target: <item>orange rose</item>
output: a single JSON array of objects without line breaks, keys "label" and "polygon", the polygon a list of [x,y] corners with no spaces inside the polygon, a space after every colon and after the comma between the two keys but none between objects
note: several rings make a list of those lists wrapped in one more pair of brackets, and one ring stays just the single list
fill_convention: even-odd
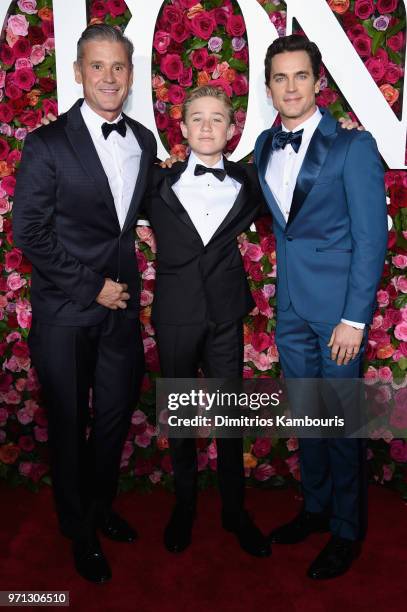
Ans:
[{"label": "orange rose", "polygon": [[183,160],[185,160],[187,147],[183,144],[175,144],[171,149],[170,154],[176,156]]},{"label": "orange rose", "polygon": [[101,24],[105,22],[101,19],[96,17],[92,17],[88,25]]},{"label": "orange rose", "polygon": [[168,88],[164,86],[163,87],[159,87],[156,91],[156,96],[158,101],[159,100],[164,102],[168,102]]},{"label": "orange rose", "polygon": [[199,3],[198,3],[192,7],[188,10],[187,15],[188,19],[192,19],[194,16],[196,14],[200,12],[204,11],[204,10],[203,6]]},{"label": "orange rose", "polygon": [[399,91],[393,87],[389,84],[384,84],[380,86],[380,89],[382,93],[388,102],[391,107],[398,99],[399,97]]},{"label": "orange rose", "polygon": [[223,78],[229,82],[233,82],[235,80],[236,76],[236,72],[234,69],[230,68],[228,68],[224,73],[222,76],[223,76]]},{"label": "orange rose", "polygon": [[250,328],[246,325],[244,324],[243,328],[244,334],[244,343],[245,345],[250,344],[251,340],[252,333]]},{"label": "orange rose", "polygon": [[41,19],[47,21],[52,21],[53,19],[53,13],[51,9],[50,8],[44,7],[38,11],[38,15],[40,18]]},{"label": "orange rose", "polygon": [[18,458],[20,454],[20,450],[18,446],[12,443],[10,443],[0,448],[0,460],[5,464],[9,465],[15,463]]},{"label": "orange rose", "polygon": [[7,163],[6,161],[0,161],[0,178],[2,178],[8,176],[12,174],[13,170]]},{"label": "orange rose", "polygon": [[140,320],[143,325],[146,325],[150,323],[151,319],[151,306],[146,306],[148,307],[141,308],[140,311]]},{"label": "orange rose", "polygon": [[30,106],[36,106],[39,100],[39,96],[41,95],[41,91],[37,89],[32,90],[26,94],[26,97]]},{"label": "orange rose", "polygon": [[177,120],[181,119],[182,115],[182,105],[175,105],[170,108],[169,114],[171,118]]},{"label": "orange rose", "polygon": [[209,75],[206,71],[202,71],[198,73],[197,81],[197,85],[199,86],[203,86],[207,84],[208,84],[211,79]]},{"label": "orange rose", "polygon": [[377,358],[380,359],[386,359],[391,357],[395,351],[394,347],[390,344],[388,345],[380,348],[377,352]]},{"label": "orange rose", "polygon": [[169,446],[168,439],[165,437],[157,437],[156,445],[158,449],[162,451],[168,448],[169,448]]},{"label": "orange rose", "polygon": [[255,456],[250,453],[244,453],[243,458],[244,456],[244,467],[247,468],[252,468],[256,467],[257,463],[257,460]]},{"label": "orange rose", "polygon": [[165,83],[165,82],[164,78],[160,75],[154,75],[152,79],[152,87],[154,90],[159,88],[163,86]]},{"label": "orange rose", "polygon": [[329,0],[329,5],[331,9],[335,12],[339,14],[342,14],[348,11],[350,4],[350,0]]}]

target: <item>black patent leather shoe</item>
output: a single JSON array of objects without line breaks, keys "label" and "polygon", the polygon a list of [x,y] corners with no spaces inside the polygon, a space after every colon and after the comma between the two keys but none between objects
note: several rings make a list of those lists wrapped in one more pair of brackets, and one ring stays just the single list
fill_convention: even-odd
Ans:
[{"label": "black patent leather shoe", "polygon": [[269,538],[271,543],[284,544],[294,544],[304,541],[311,533],[323,533],[329,531],[329,519],[327,515],[323,513],[313,513],[305,511],[302,511],[291,521],[277,528],[271,532]]},{"label": "black patent leather shoe", "polygon": [[136,531],[122,518],[117,514],[111,511],[100,521],[98,526],[103,535],[112,540],[118,542],[125,542],[130,543],[135,541],[138,536]]},{"label": "black patent leather shoe", "polygon": [[172,514],[164,532],[164,544],[167,550],[172,553],[179,553],[185,550],[191,544],[191,536],[195,513],[192,509],[176,505],[173,510]]},{"label": "black patent leather shoe", "polygon": [[353,561],[356,556],[357,548],[357,544],[353,541],[333,535],[327,544],[310,566],[307,572],[308,577],[317,580],[323,580],[333,578],[342,575],[350,568]]},{"label": "black patent leather shoe", "polygon": [[96,583],[104,583],[111,579],[112,576],[110,567],[104,555],[99,542],[96,536],[91,539],[84,539],[74,540],[73,545],[73,552],[75,567],[78,573],[87,580]]},{"label": "black patent leather shoe", "polygon": [[263,535],[246,511],[237,514],[233,514],[222,512],[222,526],[227,531],[235,534],[239,542],[241,548],[247,553],[257,557],[267,557],[271,555],[271,547],[269,539]]}]

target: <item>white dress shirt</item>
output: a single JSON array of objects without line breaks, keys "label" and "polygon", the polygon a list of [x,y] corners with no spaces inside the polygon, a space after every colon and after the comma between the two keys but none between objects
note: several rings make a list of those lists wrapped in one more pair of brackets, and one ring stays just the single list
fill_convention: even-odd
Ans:
[{"label": "white dress shirt", "polygon": [[[275,199],[283,215],[286,222],[288,221],[295,187],[300,170],[302,165],[311,139],[322,117],[321,111],[317,108],[312,116],[295,128],[294,133],[303,129],[302,140],[298,153],[295,152],[291,144],[287,144],[285,148],[274,151],[269,160],[265,177]],[[364,329],[365,325],[362,323],[341,319],[341,321],[359,329]],[[282,130],[286,132],[290,131],[282,123]]]},{"label": "white dress shirt", "polygon": [[[172,189],[187,212],[201,238],[204,245],[208,243],[232,207],[241,188],[241,184],[227,175],[222,182],[212,174],[208,173],[198,176],[194,176],[195,166],[199,164],[208,167],[208,165],[199,159],[192,151],[186,168]],[[212,167],[224,169],[223,157]]]},{"label": "white dress shirt", "polygon": [[114,122],[109,122],[90,108],[85,100],[80,108],[85,123],[89,131],[110,186],[121,230],[123,228],[135,187],[140,167],[141,148],[131,128],[127,125],[125,138],[116,131],[111,132],[106,140],[103,135],[101,127],[103,123],[117,123],[122,117],[121,113]]}]

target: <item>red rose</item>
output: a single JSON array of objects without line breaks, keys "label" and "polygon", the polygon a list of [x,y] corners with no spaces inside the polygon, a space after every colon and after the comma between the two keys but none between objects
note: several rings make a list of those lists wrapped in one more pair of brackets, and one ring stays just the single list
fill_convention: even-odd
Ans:
[{"label": "red rose", "polygon": [[185,88],[186,87],[190,87],[192,84],[192,77],[193,75],[191,66],[187,68],[184,68],[182,75],[178,78],[178,81],[181,86]]},{"label": "red rose", "polygon": [[179,3],[182,8],[187,9],[191,8],[197,4],[198,2],[195,0],[179,0]]},{"label": "red rose", "polygon": [[246,63],[248,63],[249,58],[248,49],[246,45],[244,48],[239,51],[234,52],[233,54],[233,58],[238,59],[245,62]]},{"label": "red rose", "polygon": [[171,41],[171,38],[169,33],[160,30],[155,32],[154,37],[153,45],[156,50],[159,54],[165,54]]},{"label": "red rose", "polygon": [[166,130],[169,124],[169,118],[167,114],[163,113],[156,113],[155,116],[155,120],[157,128],[160,132]]},{"label": "red rose", "polygon": [[8,271],[14,270],[18,268],[21,263],[22,259],[22,253],[19,249],[15,248],[13,248],[13,249],[5,254],[5,266]]},{"label": "red rose", "polygon": [[29,41],[26,37],[20,37],[15,43],[13,46],[14,55],[16,59],[19,58],[26,58],[30,56],[31,52],[31,45]]},{"label": "red rose", "polygon": [[29,352],[28,345],[24,342],[18,341],[13,344],[12,349],[12,354],[16,356],[18,358],[25,359],[29,356]]},{"label": "red rose", "polygon": [[263,276],[262,267],[260,263],[261,262],[252,262],[249,260],[247,269],[246,270],[251,279],[257,282],[261,282],[263,280]]},{"label": "red rose", "polygon": [[363,20],[367,19],[371,16],[375,9],[374,5],[373,0],[356,0],[354,11],[356,16]]},{"label": "red rose", "polygon": [[209,56],[208,57],[205,66],[205,70],[210,73],[212,73],[215,69],[218,63],[218,60],[216,56],[215,55],[211,55]]},{"label": "red rose", "polygon": [[107,12],[107,8],[104,2],[97,0],[92,3],[91,8],[91,17],[95,17],[101,19],[105,16]]},{"label": "red rose", "polygon": [[405,45],[405,36],[404,32],[401,31],[395,35],[391,37],[387,40],[387,44],[390,49],[396,52],[399,52]]},{"label": "red rose", "polygon": [[385,65],[379,60],[375,57],[370,57],[365,63],[366,67],[373,78],[376,82],[380,82],[383,78],[385,73]]},{"label": "red rose", "polygon": [[38,26],[29,26],[28,33],[28,39],[33,46],[36,45],[40,45],[44,43],[47,37],[44,34],[43,30]]},{"label": "red rose", "polygon": [[14,63],[15,59],[13,48],[11,48],[8,44],[4,43],[0,45],[0,60],[5,64],[9,66],[10,66]]},{"label": "red rose", "polygon": [[30,91],[33,87],[36,80],[36,76],[34,72],[31,68],[22,68],[15,71],[13,75],[13,81],[15,85],[21,89],[26,91]]},{"label": "red rose", "polygon": [[179,8],[172,6],[168,5],[164,7],[160,21],[160,27],[169,28],[171,24],[180,23],[183,21],[183,12]]},{"label": "red rose", "polygon": [[160,68],[161,72],[171,80],[174,80],[178,78],[182,75],[184,68],[182,61],[179,55],[175,54],[166,54],[161,60],[160,64]]},{"label": "red rose", "polygon": [[[1,186],[6,193],[10,196],[13,196],[15,188],[16,180],[14,176],[5,176],[1,181]],[[3,228],[6,232],[7,231],[4,225],[3,223]]]},{"label": "red rose", "polygon": [[54,36],[54,27],[53,20],[43,20],[41,24],[41,28],[46,39]]},{"label": "red rose", "polygon": [[232,138],[227,142],[226,149],[227,152],[233,152],[237,146],[241,138],[241,131],[237,130],[236,130]]},{"label": "red rose", "polygon": [[367,31],[364,27],[364,26],[359,23],[358,23],[351,27],[347,30],[347,34],[350,40],[353,41],[357,36],[362,35],[368,35]]},{"label": "red rose", "polygon": [[371,42],[372,42],[370,37],[366,35],[357,36],[352,42],[355,48],[359,55],[363,58],[367,58],[371,56]]},{"label": "red rose", "polygon": [[181,144],[183,139],[182,133],[178,124],[169,127],[167,131],[167,137],[170,148],[178,144]]},{"label": "red rose", "polygon": [[338,94],[329,88],[325,88],[325,89],[321,91],[318,95],[316,99],[319,106],[326,107],[333,103],[338,98]]},{"label": "red rose", "polygon": [[247,77],[241,74],[237,74],[236,77],[232,83],[232,88],[234,93],[238,96],[242,96],[247,94],[248,92],[248,82]]},{"label": "red rose", "polygon": [[172,84],[168,89],[168,93],[169,101],[173,104],[178,105],[176,104],[181,104],[184,102],[186,95],[185,89],[184,89],[178,85]]},{"label": "red rose", "polygon": [[228,96],[231,97],[233,93],[233,91],[230,85],[226,80],[222,78],[219,78],[215,80],[209,80],[208,85],[215,87],[219,87],[223,89]]},{"label": "red rose", "polygon": [[213,9],[212,14],[215,20],[218,25],[226,26],[228,20],[232,13],[232,10],[230,6],[224,6],[222,7]]},{"label": "red rose", "polygon": [[349,11],[342,16],[341,15],[341,20],[344,28],[346,30],[351,27],[358,23],[358,19],[354,13]]},{"label": "red rose", "polygon": [[245,24],[242,15],[230,15],[227,21],[226,28],[227,33],[231,36],[235,37],[239,37],[243,35],[246,30]]},{"label": "red rose", "polygon": [[398,0],[378,0],[377,3],[377,10],[382,14],[388,14],[393,12],[397,9],[398,5]]},{"label": "red rose", "polygon": [[402,71],[398,65],[394,63],[391,62],[387,65],[385,73],[384,78],[387,83],[395,84],[400,79],[402,75]]},{"label": "red rose", "polygon": [[28,111],[24,111],[18,116],[18,120],[23,124],[30,128],[34,128],[38,126],[41,122],[42,114],[40,110],[30,110]]},{"label": "red rose", "polygon": [[0,120],[1,122],[10,123],[14,116],[14,114],[11,108],[8,104],[0,104]]},{"label": "red rose", "polygon": [[44,114],[45,116],[49,113],[53,113],[56,117],[58,114],[58,108],[57,101],[53,99],[47,98],[42,101],[42,106]]},{"label": "red rose", "polygon": [[42,90],[47,93],[49,93],[55,90],[56,86],[56,81],[53,79],[49,77],[41,77],[43,78],[39,78],[39,85]]},{"label": "red rose", "polygon": [[180,22],[182,23],[177,23],[171,24],[170,31],[171,36],[177,43],[181,43],[185,41],[190,35],[190,30],[186,27],[185,22]]},{"label": "red rose", "polygon": [[[267,456],[270,452],[271,450],[272,442],[270,438],[258,438],[255,442],[252,449],[255,456],[259,457],[263,457]],[[264,347],[267,348],[269,347]]]},{"label": "red rose", "polygon": [[0,448],[0,461],[7,465],[10,465],[16,462],[21,452],[18,446],[12,443],[8,443]]},{"label": "red rose", "polygon": [[7,141],[2,138],[0,138],[0,160],[4,160],[7,159],[8,156],[10,151],[10,148],[7,142]]},{"label": "red rose", "polygon": [[5,92],[7,96],[10,100],[16,100],[22,97],[23,93],[21,89],[15,85],[12,81],[9,80],[6,84],[5,88]]},{"label": "red rose", "polygon": [[193,51],[191,55],[191,60],[194,67],[199,70],[203,69],[206,64],[208,57],[208,52],[206,48],[201,48],[203,49],[198,49]]},{"label": "red rose", "polygon": [[25,95],[17,99],[14,99],[9,101],[9,105],[13,113],[13,116],[19,114],[24,109],[27,104],[27,100]]},{"label": "red rose", "polygon": [[106,4],[106,6],[108,10],[112,16],[116,17],[125,13],[127,7],[124,1],[125,0],[108,0]]},{"label": "red rose", "polygon": [[195,14],[191,21],[191,29],[194,34],[198,37],[207,40],[211,37],[213,32],[216,27],[216,23],[214,18],[211,13],[209,13],[206,11],[202,11]]},{"label": "red rose", "polygon": [[35,449],[35,444],[33,438],[30,436],[21,436],[18,441],[18,444],[21,449],[26,452],[30,452]]}]

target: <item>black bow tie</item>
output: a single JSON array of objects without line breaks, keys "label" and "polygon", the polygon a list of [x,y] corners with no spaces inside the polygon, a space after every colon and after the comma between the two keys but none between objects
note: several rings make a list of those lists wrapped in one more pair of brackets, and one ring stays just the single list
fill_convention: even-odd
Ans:
[{"label": "black bow tie", "polygon": [[281,130],[275,133],[272,140],[272,150],[274,151],[285,148],[287,144],[291,144],[292,147],[296,153],[298,153],[302,140],[303,129],[296,132],[288,132]]},{"label": "black bow tie", "polygon": [[125,137],[126,133],[126,124],[124,119],[122,118],[119,122],[115,123],[103,123],[101,127],[104,138],[107,139],[111,132],[116,131],[123,137]]},{"label": "black bow tie", "polygon": [[207,173],[212,173],[218,180],[222,181],[224,180],[226,176],[226,172],[224,169],[207,167],[200,164],[196,164],[194,174],[195,176],[199,176],[204,174]]}]

